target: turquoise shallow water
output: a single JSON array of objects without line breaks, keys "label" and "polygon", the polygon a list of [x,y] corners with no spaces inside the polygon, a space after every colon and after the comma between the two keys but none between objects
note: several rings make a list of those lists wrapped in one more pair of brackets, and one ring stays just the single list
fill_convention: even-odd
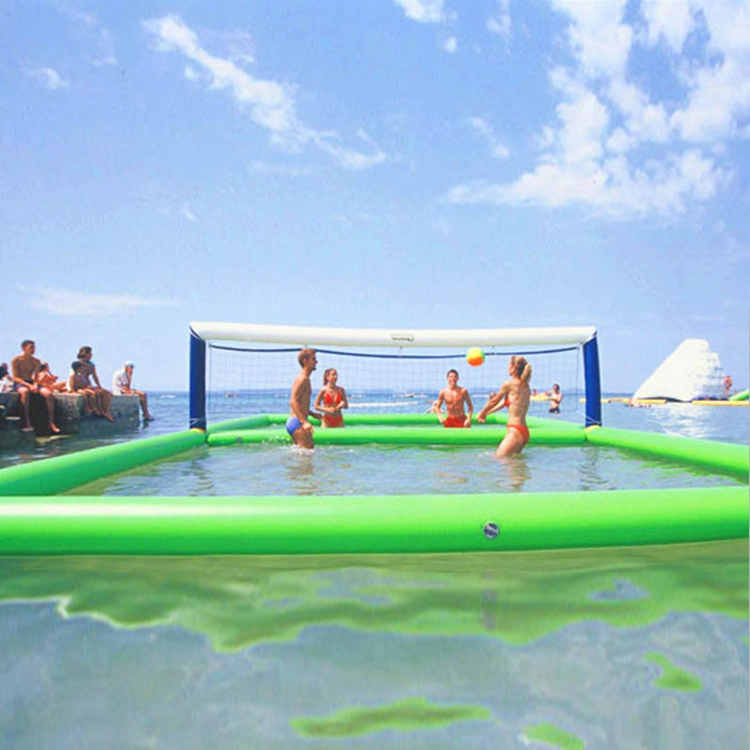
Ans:
[{"label": "turquoise shallow water", "polygon": [[613,449],[594,447],[556,447],[538,446],[502,463],[495,458],[493,450],[479,448],[378,446],[324,446],[313,452],[292,450],[287,445],[241,445],[226,447],[203,447],[179,456],[79,487],[69,494],[90,495],[171,495],[182,496],[309,495],[454,494],[504,492],[582,491],[616,489],[670,488],[740,484],[735,480],[665,461],[644,459]]},{"label": "turquoise shallow water", "polygon": [[[748,734],[748,546],[746,541],[658,548],[483,555],[284,558],[0,558],[0,643],[4,674],[0,686],[0,732],[4,746],[24,748],[232,748],[327,747],[470,748],[500,747],[745,748]],[[127,477],[145,492],[153,481],[219,493],[264,473],[272,486],[283,480],[301,495],[341,474],[368,487],[377,474],[390,473],[396,485],[415,472],[411,459],[398,466],[399,453],[388,449],[351,454],[343,448],[319,450],[311,457],[270,445],[250,463],[247,447],[195,452],[186,463],[168,461]],[[602,451],[543,448],[528,451],[520,489],[538,491],[555,475],[572,484],[711,483],[713,478]],[[615,403],[604,407],[605,425],[747,443],[748,409],[725,407],[659,407],[632,410]],[[459,468],[451,451],[422,451],[423,476],[415,491],[482,491],[486,483],[514,492],[513,478],[485,451],[462,451]],[[184,428],[185,397],[153,398],[157,421],[129,438]],[[107,493],[120,491],[117,479],[108,481]],[[53,443],[36,454],[61,450]]]}]

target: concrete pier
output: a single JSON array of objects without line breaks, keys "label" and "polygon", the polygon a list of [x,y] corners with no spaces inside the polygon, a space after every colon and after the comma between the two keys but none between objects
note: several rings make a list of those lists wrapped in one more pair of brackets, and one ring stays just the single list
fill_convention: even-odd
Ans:
[{"label": "concrete pier", "polygon": [[[115,421],[112,423],[101,417],[85,414],[82,395],[67,393],[55,393],[55,422],[63,435],[76,435],[88,438],[104,437],[123,431],[132,430],[138,426],[140,418],[139,409],[139,398],[135,396],[112,396],[111,411]],[[33,443],[35,438],[48,436],[46,405],[41,397],[32,398],[31,409],[31,419],[35,432],[22,432],[23,419],[19,396],[15,393],[0,394],[0,450],[13,448],[29,443]]]}]

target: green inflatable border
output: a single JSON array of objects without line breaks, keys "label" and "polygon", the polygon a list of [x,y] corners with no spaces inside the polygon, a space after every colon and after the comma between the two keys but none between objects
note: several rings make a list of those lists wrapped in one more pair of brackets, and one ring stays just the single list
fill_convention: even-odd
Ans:
[{"label": "green inflatable border", "polygon": [[107,497],[33,497],[7,499],[2,505],[2,553],[6,555],[82,555],[86,554],[169,555],[410,553],[437,553],[650,545],[735,539],[748,535],[748,494],[744,486],[651,491],[595,491],[580,493],[528,493],[419,496],[421,495],[286,497]]},{"label": "green inflatable border", "polygon": [[[493,551],[677,543],[748,537],[748,501],[746,485],[698,489],[460,495],[336,497],[227,497],[212,498],[72,497],[59,495],[86,483],[194,449],[200,446],[289,440],[283,427],[287,415],[262,415],[219,423],[206,433],[196,430],[99,448],[0,470],[0,475],[0,537],[0,555],[91,554],[284,554]],[[532,445],[597,445],[683,463],[748,481],[748,452],[745,446],[607,428],[584,428],[570,423],[535,418],[530,421]],[[395,444],[496,445],[505,432],[482,426],[463,431],[436,427],[435,415],[353,415],[344,430],[317,430],[317,444],[378,442]],[[504,416],[490,421],[503,426]]]}]

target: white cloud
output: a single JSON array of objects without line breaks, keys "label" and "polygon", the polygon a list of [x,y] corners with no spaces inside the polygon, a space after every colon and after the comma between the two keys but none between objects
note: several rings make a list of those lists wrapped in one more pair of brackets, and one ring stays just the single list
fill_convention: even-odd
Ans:
[{"label": "white cloud", "polygon": [[30,294],[30,304],[35,309],[58,316],[65,316],[101,317],[114,315],[133,314],[144,308],[163,307],[173,307],[179,304],[177,300],[163,299],[147,299],[128,294],[117,295],[95,294],[44,287],[40,287],[33,290]]},{"label": "white cloud", "polygon": [[445,51],[453,55],[457,50],[457,41],[456,37],[452,36],[443,42],[442,46]]},{"label": "white cloud", "polygon": [[420,23],[443,23],[447,18],[444,6],[443,0],[394,0],[394,2],[402,8],[408,18]]},{"label": "white cloud", "polygon": [[242,108],[247,110],[255,123],[270,132],[272,144],[294,151],[312,143],[335,158],[345,167],[357,169],[379,164],[386,160],[386,154],[380,151],[365,154],[346,149],[338,145],[338,137],[335,133],[316,131],[305,126],[297,117],[293,87],[273,80],[264,80],[256,78],[231,60],[212,55],[200,45],[197,35],[177,16],[169,15],[162,18],[144,21],[142,26],[152,36],[159,52],[180,52],[193,63],[184,73],[189,80],[206,80],[209,89],[227,91]]},{"label": "white cloud", "polygon": [[647,23],[647,39],[649,44],[654,47],[662,38],[672,51],[676,53],[681,52],[686,39],[693,29],[695,24],[691,8],[692,0],[641,0],[641,11]]},{"label": "white cloud", "polygon": [[588,207],[603,215],[614,217],[645,216],[654,213],[665,215],[685,212],[687,199],[704,200],[713,196],[727,176],[713,161],[704,157],[697,150],[690,150],[665,162],[651,162],[641,167],[633,167],[622,157],[612,157],[601,163],[595,160],[567,164],[556,162],[541,164],[532,172],[525,174],[515,182],[506,185],[483,182],[468,183],[451,188],[446,199],[455,204],[488,203],[499,205],[518,205],[527,204],[557,208],[571,205]]},{"label": "white cloud", "polygon": [[497,35],[502,39],[506,40],[510,37],[512,24],[510,9],[510,4],[509,0],[497,0],[497,10],[494,16],[491,16],[486,23],[487,30]]},{"label": "white cloud", "polygon": [[187,219],[192,222],[197,222],[197,219],[195,215],[187,204],[184,204],[181,210],[181,215]]},{"label": "white cloud", "polygon": [[[725,139],[746,137],[750,112],[750,6],[741,0],[716,3],[693,0],[645,0],[630,15],[641,28],[625,22],[626,0],[605,3],[551,0],[553,7],[570,21],[565,33],[569,62],[551,69],[549,75],[553,91],[559,99],[553,121],[543,126],[537,141],[539,152],[536,164],[512,182],[499,183],[466,181],[450,190],[446,197],[453,203],[530,204],[554,207],[576,205],[616,217],[654,214],[669,215],[685,212],[691,202],[709,201],[728,182],[731,172],[721,161],[728,158]],[[645,87],[650,83],[642,72],[637,79],[630,78],[633,56],[644,49],[667,57],[675,78],[670,88],[663,83],[655,89],[669,91],[661,101],[652,99]],[[686,41],[701,23],[703,33],[687,46]]]},{"label": "white cloud", "polygon": [[742,136],[747,126],[747,118],[750,113],[750,6],[745,2],[705,3],[701,9],[709,36],[708,50],[715,59],[694,71],[689,81],[691,89],[687,105],[675,111],[669,124],[686,140],[698,143],[707,143],[726,137]]},{"label": "white cloud", "polygon": [[567,30],[570,46],[580,63],[583,72],[589,76],[622,76],[626,67],[633,37],[633,32],[630,26],[621,23],[627,0],[612,0],[608,2],[581,2],[577,0],[553,0],[552,5],[569,16],[573,21]]},{"label": "white cloud", "polygon": [[509,157],[509,151],[499,140],[496,136],[491,126],[483,118],[477,117],[469,118],[469,123],[475,131],[481,134],[487,141],[490,147],[490,151],[493,158],[506,159]]},{"label": "white cloud", "polygon": [[71,85],[69,80],[64,78],[54,69],[46,67],[30,70],[29,69],[28,74],[44,87],[50,90],[57,90],[67,88]]}]

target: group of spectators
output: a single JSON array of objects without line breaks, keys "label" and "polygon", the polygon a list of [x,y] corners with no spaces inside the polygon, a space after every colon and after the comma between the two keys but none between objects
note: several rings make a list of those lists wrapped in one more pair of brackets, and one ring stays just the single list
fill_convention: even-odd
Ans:
[{"label": "group of spectators", "polygon": [[0,364],[0,392],[15,392],[19,395],[24,423],[22,429],[28,432],[33,431],[30,413],[31,397],[35,393],[45,401],[50,431],[54,434],[61,432],[54,419],[54,393],[73,393],[82,395],[85,413],[101,417],[113,423],[114,418],[111,412],[112,395],[135,395],[139,397],[144,421],[153,420],[148,408],[147,394],[132,388],[134,362],[129,361],[113,375],[111,392],[102,386],[93,360],[93,350],[89,345],[79,348],[77,359],[71,363],[71,370],[67,380],[61,380],[52,373],[47,363],[35,357],[36,350],[35,341],[27,339],[21,343],[22,353],[12,359],[10,369],[6,363]]}]

